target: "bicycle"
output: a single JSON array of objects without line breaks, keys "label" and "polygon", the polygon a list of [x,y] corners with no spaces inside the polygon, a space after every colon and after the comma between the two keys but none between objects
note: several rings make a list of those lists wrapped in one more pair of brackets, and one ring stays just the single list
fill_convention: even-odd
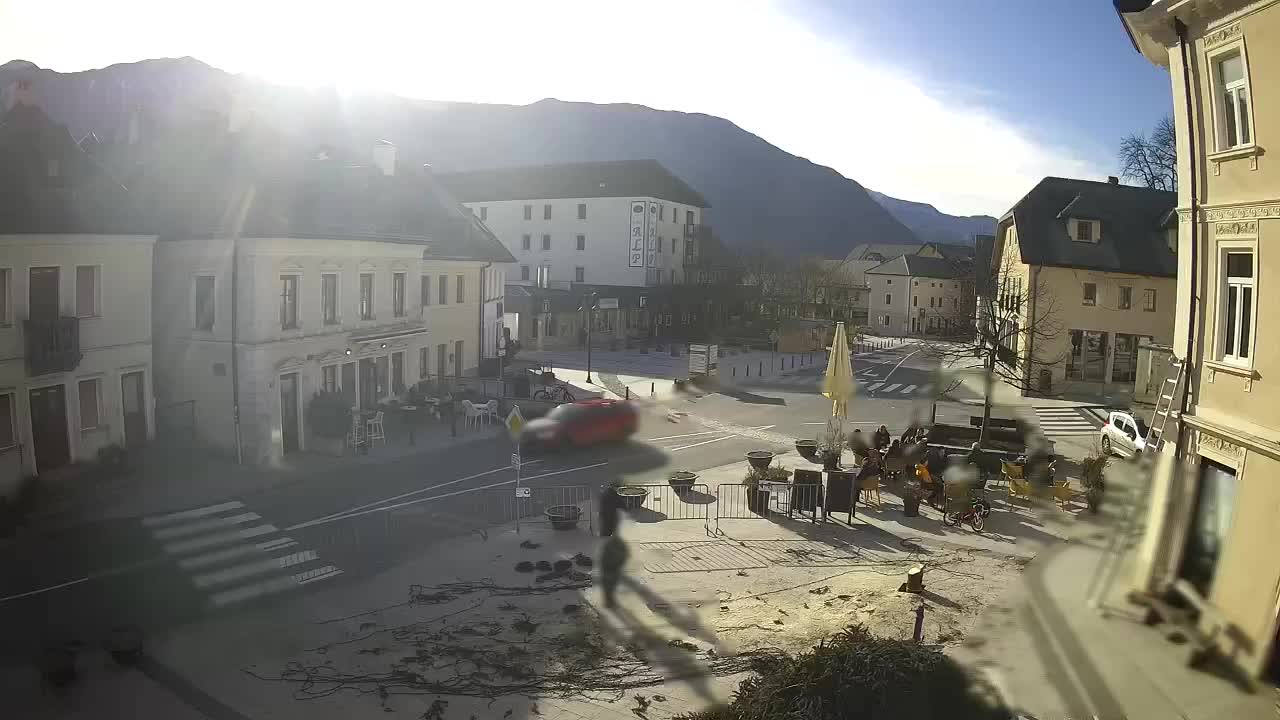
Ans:
[{"label": "bicycle", "polygon": [[958,526],[963,522],[967,522],[974,531],[980,533],[982,532],[985,524],[984,513],[984,509],[979,502],[974,500],[966,510],[954,512],[947,512],[943,514],[943,524],[949,526]]},{"label": "bicycle", "polygon": [[532,399],[539,400],[547,400],[565,403],[570,403],[575,401],[574,397],[568,390],[566,386],[559,385],[553,386],[545,386],[541,389],[535,392]]}]

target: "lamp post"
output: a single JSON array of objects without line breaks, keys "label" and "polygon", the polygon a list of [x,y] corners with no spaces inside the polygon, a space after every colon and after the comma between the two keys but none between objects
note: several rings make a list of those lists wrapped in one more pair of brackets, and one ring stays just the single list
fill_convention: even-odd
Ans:
[{"label": "lamp post", "polygon": [[584,307],[586,311],[586,337],[587,369],[586,382],[589,384],[593,383],[591,374],[592,348],[591,342],[592,338],[593,315],[598,294],[594,291],[585,296]]}]

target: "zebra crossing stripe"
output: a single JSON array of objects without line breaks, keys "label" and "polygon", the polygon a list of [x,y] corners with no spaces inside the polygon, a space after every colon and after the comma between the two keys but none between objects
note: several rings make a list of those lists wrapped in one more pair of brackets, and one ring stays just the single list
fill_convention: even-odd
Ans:
[{"label": "zebra crossing stripe", "polygon": [[233,547],[179,560],[179,566],[186,570],[193,570],[233,560],[241,557],[279,550],[297,545],[297,541],[286,536],[275,540],[254,545],[240,545]]},{"label": "zebra crossing stripe", "polygon": [[259,561],[235,566],[221,570],[198,575],[193,578],[194,584],[198,587],[203,588],[215,585],[224,584],[285,568],[291,567],[318,559],[318,554],[313,550],[306,550],[283,556],[269,558]]},{"label": "zebra crossing stripe", "polygon": [[250,512],[237,515],[210,519],[169,527],[153,530],[153,536],[159,540],[168,540],[191,535],[195,535],[223,528],[227,528],[247,522],[258,520],[262,518],[255,513]]},{"label": "zebra crossing stripe", "polygon": [[214,534],[171,543],[164,545],[165,551],[171,554],[178,555],[227,544],[279,531],[274,525],[267,524],[254,527],[228,532]]},{"label": "zebra crossing stripe", "polygon": [[898,383],[895,383],[883,388],[882,392],[892,392],[902,385]]},{"label": "zebra crossing stripe", "polygon": [[914,391],[918,387],[913,384],[912,385],[908,385],[902,389],[902,394],[908,394]]},{"label": "zebra crossing stripe", "polygon": [[243,508],[243,503],[238,501],[230,501],[219,504],[157,516],[143,518],[142,522],[144,526],[153,527],[180,521],[194,519],[216,514],[221,512]]},{"label": "zebra crossing stripe", "polygon": [[878,388],[885,384],[882,382],[877,382],[868,386],[866,390],[873,392]]}]

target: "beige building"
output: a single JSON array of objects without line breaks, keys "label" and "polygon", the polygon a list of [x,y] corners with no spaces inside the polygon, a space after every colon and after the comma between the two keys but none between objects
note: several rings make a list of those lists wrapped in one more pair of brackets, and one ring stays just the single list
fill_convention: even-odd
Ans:
[{"label": "beige building", "polygon": [[1005,320],[1018,326],[1001,330],[1017,360],[1024,390],[1046,393],[1106,393],[1115,388],[1133,388],[1140,342],[1168,343],[1173,336],[1176,258],[1167,225],[1175,202],[1174,193],[1121,185],[1113,179],[1102,182],[1049,177],[1039,183],[999,220],[991,258],[993,299]]},{"label": "beige building", "polygon": [[1280,523],[1276,522],[1280,499],[1280,389],[1270,383],[1280,375],[1280,358],[1263,318],[1273,281],[1280,284],[1280,257],[1263,249],[1280,237],[1280,171],[1263,152],[1280,133],[1280,3],[1237,0],[1185,0],[1181,2],[1131,2],[1122,17],[1136,47],[1147,59],[1169,70],[1178,144],[1178,281],[1173,353],[1186,361],[1187,387],[1173,401],[1181,421],[1166,428],[1135,580],[1140,589],[1162,593],[1175,579],[1186,579],[1217,612],[1200,615],[1202,630],[1210,630],[1221,619],[1219,639],[1223,652],[1250,676],[1277,679],[1277,616],[1280,606]]},{"label": "beige building", "polygon": [[963,331],[972,319],[973,283],[962,268],[952,261],[931,255],[901,255],[864,271],[870,295],[868,303],[869,325],[874,333],[892,335],[944,336]]}]

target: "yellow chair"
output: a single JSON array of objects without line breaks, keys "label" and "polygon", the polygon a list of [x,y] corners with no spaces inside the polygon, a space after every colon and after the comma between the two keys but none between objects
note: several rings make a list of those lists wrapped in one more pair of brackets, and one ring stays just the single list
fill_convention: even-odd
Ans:
[{"label": "yellow chair", "polygon": [[1033,495],[1031,486],[1028,480],[1020,478],[1009,478],[1008,494],[1011,501],[1017,497],[1021,497],[1030,501]]},{"label": "yellow chair", "polygon": [[880,488],[881,477],[877,474],[864,478],[859,486],[859,493],[865,493],[864,505],[870,505],[870,499],[873,493],[875,497],[875,505],[878,509],[881,505]]},{"label": "yellow chair", "polygon": [[944,483],[943,487],[944,493],[944,503],[943,510],[944,514],[950,512],[953,504],[957,506],[958,511],[963,509],[969,502],[968,487],[962,483],[956,482]]},{"label": "yellow chair", "polygon": [[1024,466],[1020,464],[1010,462],[1006,460],[1001,460],[1001,466],[1002,472],[1006,480],[1010,481],[1015,480],[1024,480]]},{"label": "yellow chair", "polygon": [[1062,510],[1067,511],[1067,504],[1075,501],[1077,496],[1076,491],[1072,488],[1069,480],[1064,480],[1060,483],[1052,486],[1053,498]]}]

